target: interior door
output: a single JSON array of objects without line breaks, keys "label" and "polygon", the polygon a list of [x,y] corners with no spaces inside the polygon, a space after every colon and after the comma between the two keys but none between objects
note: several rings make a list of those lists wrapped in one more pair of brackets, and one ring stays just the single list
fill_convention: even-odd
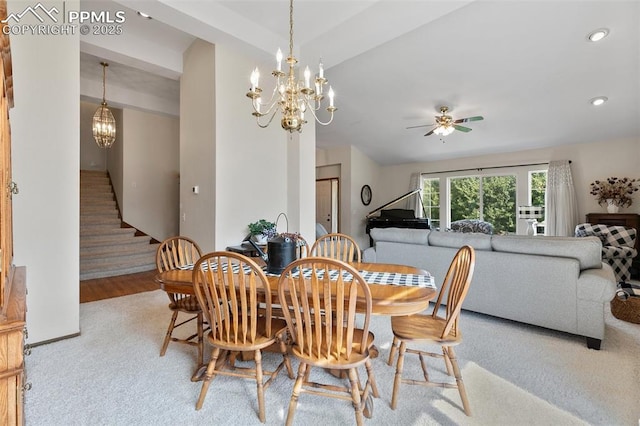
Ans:
[{"label": "interior door", "polygon": [[316,223],[322,224],[328,232],[338,232],[338,179],[334,178],[329,179],[316,180]]}]

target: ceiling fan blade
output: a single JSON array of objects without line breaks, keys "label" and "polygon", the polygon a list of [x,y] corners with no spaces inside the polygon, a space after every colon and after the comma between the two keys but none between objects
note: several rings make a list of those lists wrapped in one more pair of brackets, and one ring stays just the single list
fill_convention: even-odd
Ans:
[{"label": "ceiling fan blade", "polygon": [[473,129],[466,127],[454,124],[453,126],[455,129],[466,133],[471,131]]},{"label": "ceiling fan blade", "polygon": [[406,127],[406,129],[420,128],[421,127],[433,126],[436,124],[429,124],[425,125],[421,125]]},{"label": "ceiling fan blade", "polygon": [[471,117],[459,119],[454,121],[454,123],[461,123],[468,122],[484,120],[482,116],[473,116],[475,117]]},{"label": "ceiling fan blade", "polygon": [[434,132],[437,127],[433,129],[424,135],[424,136],[428,136],[434,133]]}]

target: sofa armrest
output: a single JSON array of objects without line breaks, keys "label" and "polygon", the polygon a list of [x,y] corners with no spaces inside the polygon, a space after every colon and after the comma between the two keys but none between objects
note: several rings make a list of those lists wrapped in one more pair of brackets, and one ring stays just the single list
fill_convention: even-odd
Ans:
[{"label": "sofa armrest", "polygon": [[376,249],[373,247],[369,247],[363,251],[362,257],[362,261],[365,263],[376,263]]},{"label": "sofa armrest", "polygon": [[608,302],[615,296],[617,286],[613,270],[609,264],[602,262],[602,268],[598,268],[582,270],[577,283],[578,299],[587,300],[601,303]]}]

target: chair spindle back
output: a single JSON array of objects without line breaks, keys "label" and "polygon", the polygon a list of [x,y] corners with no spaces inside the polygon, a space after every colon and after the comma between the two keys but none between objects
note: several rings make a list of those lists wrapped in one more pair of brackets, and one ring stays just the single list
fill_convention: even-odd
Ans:
[{"label": "chair spindle back", "polygon": [[309,357],[330,362],[349,359],[353,348],[354,331],[356,327],[356,309],[359,295],[364,304],[358,311],[364,311],[364,324],[359,328],[363,330],[358,348],[361,354],[368,349],[366,342],[371,312],[371,295],[367,284],[357,270],[342,261],[323,257],[307,257],[291,263],[281,274],[278,291],[281,305],[291,307],[284,314],[291,338],[302,353]]},{"label": "chair spindle back", "polygon": [[[241,254],[221,251],[207,254],[200,258],[194,267],[193,274],[194,291],[199,302],[211,327],[211,333],[215,341],[230,345],[244,345],[254,343],[260,332],[271,335],[271,320],[272,310],[270,297],[260,298],[260,294],[270,294],[270,288],[268,280],[261,268],[251,259]],[[262,331],[258,330],[259,313],[266,317],[266,330]],[[264,309],[259,307],[260,302],[264,303]]]}]

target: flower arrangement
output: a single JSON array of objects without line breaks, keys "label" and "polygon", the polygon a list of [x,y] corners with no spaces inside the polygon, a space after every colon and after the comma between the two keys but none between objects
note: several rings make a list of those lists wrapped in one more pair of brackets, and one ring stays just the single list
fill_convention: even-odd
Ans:
[{"label": "flower arrangement", "polygon": [[610,203],[620,207],[628,207],[632,205],[632,196],[634,192],[638,191],[638,185],[640,182],[636,179],[631,179],[627,177],[622,178],[614,177],[610,177],[602,181],[598,180],[591,183],[591,189],[590,194],[596,196],[597,201],[600,205],[604,205]]}]

